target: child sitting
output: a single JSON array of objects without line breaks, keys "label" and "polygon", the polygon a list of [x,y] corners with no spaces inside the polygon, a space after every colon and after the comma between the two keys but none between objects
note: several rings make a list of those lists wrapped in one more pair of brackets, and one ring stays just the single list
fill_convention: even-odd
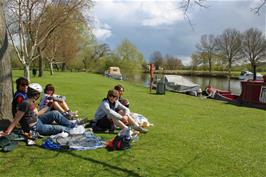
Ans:
[{"label": "child sitting", "polygon": [[51,105],[50,110],[56,110],[62,113],[65,117],[69,119],[74,119],[72,118],[78,117],[77,112],[71,112],[66,102],[66,97],[54,94],[55,90],[54,86],[51,84],[47,84],[44,90],[44,94],[41,100],[40,105],[40,109],[43,109],[48,102],[49,105],[49,101]]},{"label": "child sitting", "polygon": [[[95,124],[93,127],[94,132],[95,131],[103,131],[108,130],[113,131],[115,127],[116,126],[122,129],[124,128],[128,128],[127,125],[134,127],[132,128],[143,133],[149,132],[145,129],[139,126],[135,121],[130,115],[130,110],[119,102],[118,99],[119,94],[117,90],[113,89],[114,90],[109,90],[106,98],[104,98],[102,102],[96,111],[94,120]],[[117,109],[122,110],[126,114],[122,115],[120,114],[115,111]]]},{"label": "child sitting", "polygon": [[21,104],[23,100],[27,99],[27,90],[29,83],[27,79],[23,77],[21,77],[16,80],[16,87],[17,91],[15,93],[13,97],[12,104],[12,113],[14,117],[16,113],[18,108],[19,104]]}]

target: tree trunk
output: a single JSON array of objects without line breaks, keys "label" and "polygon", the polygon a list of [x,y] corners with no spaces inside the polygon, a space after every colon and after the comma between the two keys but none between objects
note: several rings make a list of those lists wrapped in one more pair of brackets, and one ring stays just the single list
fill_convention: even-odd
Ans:
[{"label": "tree trunk", "polygon": [[8,47],[8,37],[7,32],[5,28],[4,9],[4,0],[0,0],[0,120],[7,119],[11,120],[12,118],[12,113],[11,109],[12,109],[11,105],[12,99],[12,83],[11,64]]},{"label": "tree trunk", "polygon": [[38,49],[37,48],[39,55],[39,60],[38,58],[39,62],[39,73],[38,77],[42,77],[44,72],[44,62],[39,46]]},{"label": "tree trunk", "polygon": [[62,63],[61,71],[64,72],[66,69],[66,63]]},{"label": "tree trunk", "polygon": [[50,75],[53,75],[54,71],[53,70],[53,64],[52,60],[49,64],[50,66]]},{"label": "tree trunk", "polygon": [[256,64],[253,64],[253,80],[256,80]]},{"label": "tree trunk", "polygon": [[25,64],[24,67],[24,77],[28,79],[29,82],[30,80],[30,68],[29,64]]}]

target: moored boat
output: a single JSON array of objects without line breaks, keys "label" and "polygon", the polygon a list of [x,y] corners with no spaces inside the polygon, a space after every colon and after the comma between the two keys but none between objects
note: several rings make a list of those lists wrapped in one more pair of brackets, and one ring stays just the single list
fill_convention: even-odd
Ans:
[{"label": "moored boat", "polygon": [[188,94],[193,96],[197,96],[202,93],[199,85],[194,83],[187,79],[182,76],[176,75],[164,75],[164,77],[158,82],[153,84],[154,87],[157,87],[157,85],[162,83],[165,85],[164,88],[169,91],[175,92]]},{"label": "moored boat", "polygon": [[120,71],[120,68],[118,67],[109,67],[109,69],[104,72],[106,73],[104,73],[106,77],[107,77],[118,80],[122,80],[122,75]]},{"label": "moored boat", "polygon": [[[242,80],[252,80],[254,75],[252,72],[248,71],[242,71],[240,74],[239,79]],[[256,73],[256,80],[263,80],[263,75],[259,74],[261,73]]]},{"label": "moored boat", "polygon": [[213,98],[219,100],[225,101],[236,104],[246,106],[259,108],[264,109],[266,109],[266,75],[264,75],[262,80],[258,80],[252,81],[254,80],[241,81],[241,86],[242,90],[240,95],[233,94],[233,93],[229,91],[225,91],[217,89],[211,86],[207,87],[205,92],[209,98]]}]

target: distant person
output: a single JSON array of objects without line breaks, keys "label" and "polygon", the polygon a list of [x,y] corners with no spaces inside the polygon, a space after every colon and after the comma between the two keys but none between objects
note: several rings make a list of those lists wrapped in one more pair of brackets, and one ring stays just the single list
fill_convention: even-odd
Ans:
[{"label": "distant person", "polygon": [[56,110],[63,114],[66,118],[71,119],[78,117],[77,112],[74,112],[70,111],[69,107],[66,102],[66,97],[58,95],[55,94],[55,87],[51,84],[47,84],[44,90],[44,94],[40,102],[40,109],[42,109],[45,107],[47,103],[51,102],[50,110]]},{"label": "distant person", "polygon": [[23,101],[23,100],[27,99],[27,91],[29,83],[29,82],[26,78],[22,77],[19,77],[16,81],[16,91],[14,95],[13,94],[12,107],[12,113],[14,117],[17,111],[18,105],[22,103]]},{"label": "distant person", "polygon": [[[108,130],[112,131],[115,129],[115,125],[116,126],[122,129],[127,127],[128,126],[132,126],[133,128],[134,129],[143,133],[147,133],[147,130],[139,126],[135,121],[130,115],[130,110],[119,102],[118,100],[119,94],[117,90],[113,89],[108,91],[107,96],[107,97],[103,99],[103,100],[97,109],[95,115],[93,130],[96,131],[104,131]],[[125,111],[125,115],[118,114],[115,110],[117,109]]]},{"label": "distant person", "polygon": [[[35,103],[39,98],[42,91],[41,85],[37,83],[33,83],[29,85],[27,93],[28,98],[21,103],[18,107],[18,109],[15,115],[14,119],[6,130],[0,132],[0,137],[3,136],[9,135],[18,123],[21,125],[23,132],[29,135],[27,141],[27,145],[33,145],[36,137],[32,136],[36,134],[36,132],[42,135],[52,135],[60,133],[64,131],[68,132],[77,125],[76,123],[72,123],[61,114],[57,111],[50,111],[45,113],[51,105],[51,103],[47,103],[45,107],[38,112],[35,108]],[[53,124],[56,121],[57,125]]]},{"label": "distant person", "polygon": [[126,99],[122,97],[124,93],[125,90],[124,87],[120,84],[117,85],[113,88],[118,91],[119,95],[118,99],[120,103],[124,105],[125,107],[129,108],[129,101]]}]

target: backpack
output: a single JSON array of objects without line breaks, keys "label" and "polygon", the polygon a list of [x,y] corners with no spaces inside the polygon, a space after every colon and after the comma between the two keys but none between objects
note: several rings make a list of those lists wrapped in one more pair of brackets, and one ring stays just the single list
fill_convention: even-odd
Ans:
[{"label": "backpack", "polygon": [[130,148],[131,146],[131,140],[130,136],[124,135],[117,135],[114,139],[109,142],[106,147],[109,151],[118,150],[125,150]]},{"label": "backpack", "polygon": [[13,150],[17,147],[18,143],[18,142],[10,140],[9,138],[5,137],[0,137],[0,147],[1,151],[6,152],[12,151]]}]

